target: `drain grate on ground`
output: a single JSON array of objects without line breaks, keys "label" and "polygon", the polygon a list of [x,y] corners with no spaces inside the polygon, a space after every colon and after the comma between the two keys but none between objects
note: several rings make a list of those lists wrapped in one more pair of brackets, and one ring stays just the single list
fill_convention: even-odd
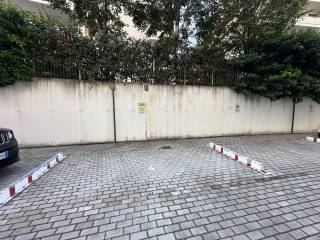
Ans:
[{"label": "drain grate on ground", "polygon": [[163,146],[159,149],[164,149],[164,150],[168,149],[172,149],[172,147],[170,146]]}]

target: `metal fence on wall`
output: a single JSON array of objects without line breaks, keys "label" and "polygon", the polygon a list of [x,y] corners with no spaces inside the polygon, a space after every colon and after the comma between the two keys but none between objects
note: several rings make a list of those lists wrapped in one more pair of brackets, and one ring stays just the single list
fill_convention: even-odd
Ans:
[{"label": "metal fence on wall", "polygon": [[222,67],[215,67],[207,69],[197,69],[183,68],[173,70],[168,68],[156,69],[143,69],[129,74],[124,71],[119,73],[106,73],[105,71],[101,70],[93,72],[81,69],[75,66],[71,67],[62,66],[56,67],[51,65],[49,66],[36,66],[34,77],[45,78],[51,78],[74,79],[86,80],[109,81],[119,82],[136,83],[166,84],[189,85],[214,86],[228,86],[232,87],[237,85],[239,82],[239,69],[233,65],[229,64]]}]

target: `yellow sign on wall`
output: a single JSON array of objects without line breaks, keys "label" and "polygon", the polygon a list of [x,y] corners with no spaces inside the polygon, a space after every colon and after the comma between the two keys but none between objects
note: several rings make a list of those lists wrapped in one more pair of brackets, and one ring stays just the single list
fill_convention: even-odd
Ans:
[{"label": "yellow sign on wall", "polygon": [[140,113],[145,113],[146,111],[146,103],[138,103],[138,109]]}]

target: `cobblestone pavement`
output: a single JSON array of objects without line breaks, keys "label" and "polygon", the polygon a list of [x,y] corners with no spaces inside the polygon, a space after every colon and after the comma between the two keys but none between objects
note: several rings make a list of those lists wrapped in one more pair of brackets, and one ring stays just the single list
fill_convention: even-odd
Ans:
[{"label": "cobblestone pavement", "polygon": [[0,168],[0,190],[6,187],[16,181],[30,172],[47,160],[54,156],[61,151],[65,151],[70,149],[70,147],[52,147],[48,148],[42,148],[24,149],[20,149],[20,161],[10,166],[4,168]]},{"label": "cobblestone pavement", "polygon": [[[303,135],[278,135],[268,136],[225,137],[208,139],[176,140],[115,144],[92,145],[30,150],[34,155],[45,155],[49,151],[58,150],[64,152],[67,156],[63,163],[57,166],[6,205],[0,209],[0,239],[140,239],[210,239],[249,240],[262,239],[320,239],[320,145],[305,141]],[[266,170],[271,171],[273,175],[264,175],[209,150],[208,145],[210,140],[264,163]]]}]

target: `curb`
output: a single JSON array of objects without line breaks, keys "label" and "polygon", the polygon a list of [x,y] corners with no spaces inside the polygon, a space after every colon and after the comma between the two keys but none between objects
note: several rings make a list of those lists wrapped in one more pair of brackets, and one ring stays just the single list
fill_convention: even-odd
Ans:
[{"label": "curb", "polygon": [[21,192],[35,181],[50,170],[52,168],[63,161],[65,157],[62,153],[58,153],[58,154],[48,160],[42,164],[37,168],[15,182],[11,184],[7,187],[1,190],[0,191],[0,207],[7,203],[9,201],[19,193]]},{"label": "curb", "polygon": [[251,160],[247,157],[239,154],[233,151],[221,146],[214,143],[209,143],[209,145],[210,149],[217,152],[222,154],[227,157],[235,161],[237,161],[246,166],[258,171],[262,173],[267,173],[264,169],[263,163],[253,160]]},{"label": "curb", "polygon": [[309,141],[316,143],[320,143],[320,138],[314,137],[308,137],[307,135],[306,140]]}]

